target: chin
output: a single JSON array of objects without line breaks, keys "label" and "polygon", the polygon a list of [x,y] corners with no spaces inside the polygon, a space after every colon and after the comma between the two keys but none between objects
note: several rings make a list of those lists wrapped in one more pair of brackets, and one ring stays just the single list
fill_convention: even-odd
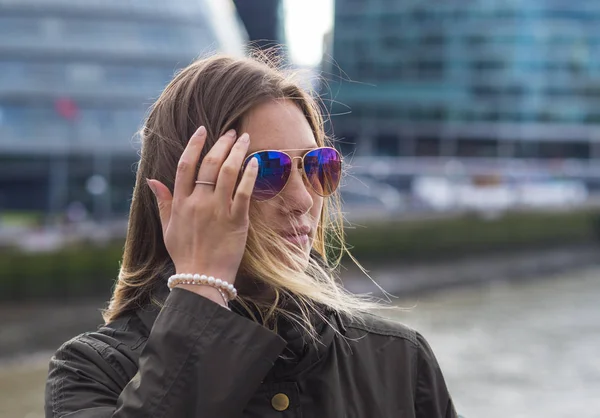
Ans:
[{"label": "chin", "polygon": [[295,245],[291,247],[296,253],[297,254],[301,256],[302,260],[300,267],[305,270],[308,267],[311,253],[312,246],[312,242],[310,241],[305,243]]}]

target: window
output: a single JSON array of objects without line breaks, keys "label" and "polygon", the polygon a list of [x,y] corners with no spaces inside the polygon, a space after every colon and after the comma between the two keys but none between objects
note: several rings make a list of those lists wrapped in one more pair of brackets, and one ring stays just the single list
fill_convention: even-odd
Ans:
[{"label": "window", "polygon": [[112,116],[114,123],[115,127],[121,132],[125,132],[129,135],[133,135],[139,128],[143,122],[144,113],[142,110],[132,109],[118,109],[113,112]]},{"label": "window", "polygon": [[2,109],[2,123],[3,131],[6,132],[15,139],[21,141],[33,140],[41,138],[50,140],[55,139],[63,140],[68,137],[67,132],[68,132],[69,124],[59,116],[53,106],[49,105],[43,106],[30,104],[30,105],[0,104],[0,109]]},{"label": "window", "polygon": [[470,35],[465,38],[466,42],[469,47],[478,47],[483,45],[487,42],[487,38],[485,36],[476,34],[477,35]]},{"label": "window", "polygon": [[413,107],[409,108],[407,113],[408,117],[408,120],[413,121],[422,121],[426,120],[427,115],[425,109],[423,109],[419,107]]},{"label": "window", "polygon": [[[104,78],[103,68],[99,64],[77,63],[73,63],[66,66],[66,71],[69,82],[76,84],[80,84],[88,86],[102,82]],[[65,72],[63,68],[63,77]]]},{"label": "window", "polygon": [[471,89],[471,93],[474,98],[481,99],[488,99],[492,97],[496,97],[500,94],[500,90],[498,87],[490,85],[474,85]]},{"label": "window", "polygon": [[405,44],[404,45],[404,40],[400,36],[392,35],[386,35],[382,37],[380,41],[382,45],[383,49],[387,49],[390,50],[395,51],[402,48]]},{"label": "window", "polygon": [[562,98],[570,96],[573,92],[571,88],[560,87],[550,86],[545,89],[544,92],[545,95],[549,96],[549,98]]},{"label": "window", "polygon": [[581,90],[581,94],[585,97],[597,99],[600,98],[600,85],[588,85]]},{"label": "window", "polygon": [[498,154],[498,140],[483,139],[457,138],[457,157],[496,157]]},{"label": "window", "polygon": [[442,34],[426,34],[421,38],[420,43],[425,46],[435,46],[440,47],[444,46],[446,39]]},{"label": "window", "polygon": [[483,60],[475,60],[471,62],[470,66],[472,71],[479,72],[479,71],[498,70],[503,70],[506,66],[506,62],[501,60],[489,59]]},{"label": "window", "polygon": [[399,156],[399,141],[396,135],[389,135],[381,134],[376,136],[375,141],[375,151],[376,155],[387,156]]},{"label": "window", "polygon": [[360,61],[362,62],[358,62],[356,67],[357,69],[356,75],[359,81],[371,80],[373,78],[374,74],[374,68],[373,63],[364,61]]},{"label": "window", "polygon": [[586,122],[584,123],[595,124],[600,124],[600,113],[590,113],[586,115],[584,121]]},{"label": "window", "polygon": [[440,155],[440,148],[441,143],[439,138],[429,137],[416,137],[416,148],[415,152],[416,156],[423,157],[436,157]]},{"label": "window", "polygon": [[549,110],[543,110],[536,115],[536,120],[540,122],[557,122],[561,120],[561,116],[556,112],[548,109]]},{"label": "window", "polygon": [[523,86],[517,85],[510,85],[512,86],[507,86],[504,90],[504,94],[511,97],[512,98],[520,98],[524,96],[525,94],[525,89]]},{"label": "window", "polygon": [[516,158],[523,158],[527,159],[534,158],[538,158],[539,154],[539,147],[540,143],[536,141],[517,141],[515,144],[515,154],[514,154]]},{"label": "window", "polygon": [[433,107],[427,109],[426,112],[426,117],[428,120],[435,121],[444,121],[448,119],[448,109],[442,106],[431,106]]},{"label": "window", "polygon": [[539,151],[538,158],[547,159],[566,159],[570,158],[579,159],[590,159],[590,144],[586,142],[578,141],[569,142],[543,142],[539,144],[538,153]]},{"label": "window", "polygon": [[0,16],[0,38],[11,37],[15,39],[22,37],[30,38],[38,35],[40,28],[40,19],[26,18],[10,16]]},{"label": "window", "polygon": [[419,23],[423,23],[427,21],[432,19],[433,15],[430,11],[427,10],[423,7],[415,7],[412,12],[410,16],[411,19],[415,22]]},{"label": "window", "polygon": [[356,136],[352,134],[342,134],[341,136],[337,137],[336,141],[336,148],[338,148],[343,156],[347,156],[353,153],[355,149],[356,145]]},{"label": "window", "polygon": [[380,65],[374,68],[375,75],[375,79],[382,82],[391,81],[395,80],[401,77],[401,74],[398,74],[392,66],[388,64],[388,65],[384,64],[380,64]]},{"label": "window", "polygon": [[445,63],[441,61],[437,60],[418,60],[415,64],[416,71],[419,79],[423,80],[427,80],[438,79],[443,77],[445,67]]},{"label": "window", "polygon": [[166,84],[174,76],[174,69],[167,67],[118,66],[110,66],[104,68],[106,80],[111,86],[141,86],[150,88],[154,88],[158,90]]},{"label": "window", "polygon": [[21,62],[13,61],[0,61],[0,84],[10,85],[14,83],[18,80],[27,80],[27,76],[25,74],[25,63]]}]

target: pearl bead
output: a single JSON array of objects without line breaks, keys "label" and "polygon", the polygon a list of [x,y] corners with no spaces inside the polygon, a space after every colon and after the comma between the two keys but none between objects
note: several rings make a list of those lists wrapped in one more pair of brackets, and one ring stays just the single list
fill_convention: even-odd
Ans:
[{"label": "pearl bead", "polygon": [[181,284],[190,285],[209,285],[215,287],[227,301],[235,299],[238,293],[234,285],[224,280],[219,279],[212,276],[201,275],[199,274],[184,273],[180,274],[175,274],[168,278],[167,285],[170,290]]}]

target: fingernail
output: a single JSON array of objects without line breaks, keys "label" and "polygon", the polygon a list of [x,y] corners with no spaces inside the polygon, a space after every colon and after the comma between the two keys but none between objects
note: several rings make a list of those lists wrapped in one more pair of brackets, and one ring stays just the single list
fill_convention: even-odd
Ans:
[{"label": "fingernail", "polygon": [[258,159],[255,157],[253,157],[250,161],[249,163],[250,167],[254,168],[257,167],[258,167]]},{"label": "fingernail", "polygon": [[206,132],[206,128],[204,126],[200,126],[196,131],[194,134],[196,136],[201,136],[205,134]]},{"label": "fingernail", "polygon": [[230,129],[232,130],[227,131],[225,135],[228,136],[235,137],[236,135],[236,131],[234,129]]},{"label": "fingernail", "polygon": [[249,142],[249,135],[246,133],[242,134],[238,139],[238,141],[243,142]]},{"label": "fingernail", "polygon": [[146,178],[146,181],[149,187],[155,196],[156,196],[156,188],[154,184],[149,180],[151,179]]}]

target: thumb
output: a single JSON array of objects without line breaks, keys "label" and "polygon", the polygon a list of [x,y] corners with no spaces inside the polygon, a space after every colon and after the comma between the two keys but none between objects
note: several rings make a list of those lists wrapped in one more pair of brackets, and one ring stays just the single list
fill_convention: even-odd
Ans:
[{"label": "thumb", "polygon": [[172,202],[173,198],[171,193],[167,186],[157,180],[151,179],[146,179],[147,184],[155,196],[156,197],[163,233],[164,234],[169,223],[171,215],[171,210]]}]

